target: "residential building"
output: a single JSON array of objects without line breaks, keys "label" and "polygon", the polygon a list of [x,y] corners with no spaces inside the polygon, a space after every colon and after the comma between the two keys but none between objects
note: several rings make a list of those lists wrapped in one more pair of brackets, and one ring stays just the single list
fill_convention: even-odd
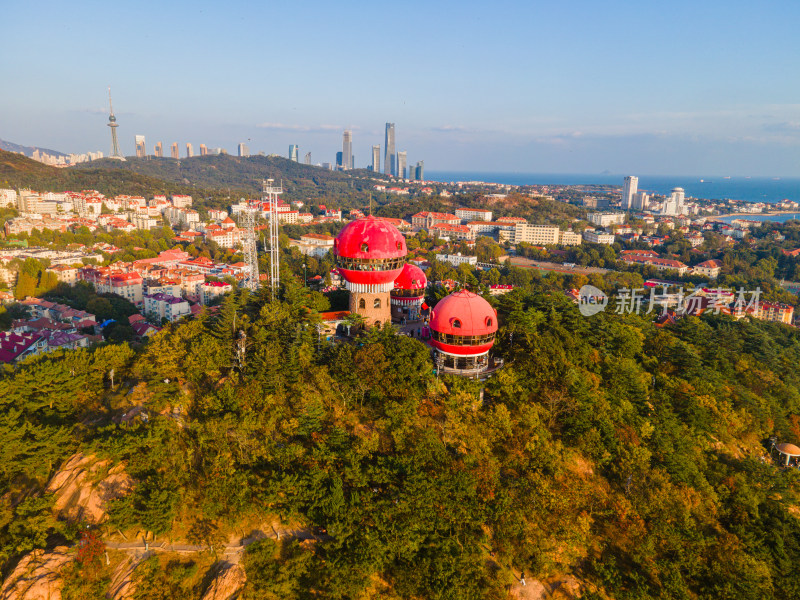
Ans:
[{"label": "residential building", "polygon": [[407,179],[407,151],[398,151],[397,154],[397,176],[402,179]]},{"label": "residential building", "polygon": [[623,224],[625,220],[625,213],[601,213],[590,213],[587,218],[589,222],[600,227],[608,227],[617,224]]},{"label": "residential building", "polygon": [[174,159],[179,159],[179,147],[177,142],[174,142],[171,146],[171,157]]},{"label": "residential building", "polygon": [[166,319],[171,322],[175,322],[182,317],[191,313],[188,301],[182,298],[164,293],[157,293],[144,296],[144,312],[150,319],[157,320]]},{"label": "residential building", "polygon": [[468,227],[472,233],[474,237],[478,235],[493,235],[497,229],[497,225],[489,221],[482,221],[473,221],[466,223],[466,227]]},{"label": "residential building", "polygon": [[445,223],[438,223],[427,228],[428,232],[432,235],[451,240],[473,240],[474,238],[473,232],[467,227],[462,225],[453,225]]},{"label": "residential building", "polygon": [[585,230],[582,235],[583,241],[590,243],[606,244],[609,245],[613,244],[615,240],[614,234],[589,230]]},{"label": "residential building", "polygon": [[567,246],[576,245],[581,245],[582,241],[582,237],[581,234],[570,231],[561,231],[559,235],[559,244]]},{"label": "residential building", "polygon": [[372,161],[371,170],[374,172],[380,172],[380,145],[372,145]]},{"label": "residential building", "polygon": [[598,210],[608,209],[610,206],[610,202],[608,198],[599,198],[592,196],[586,196],[582,199],[582,203],[585,207]]},{"label": "residential building", "polygon": [[634,206],[634,197],[638,190],[638,177],[634,176],[625,176],[623,183],[621,202],[621,207],[625,210],[631,210]]},{"label": "residential building", "polygon": [[535,225],[524,223],[516,223],[514,233],[514,244],[518,244],[523,242],[535,245],[551,245],[558,244],[560,231],[558,227],[554,226],[540,225]]},{"label": "residential building", "polygon": [[340,165],[343,170],[348,170],[353,169],[352,137],[352,130],[345,130],[343,133],[342,158],[341,165]]},{"label": "residential building", "polygon": [[0,363],[16,363],[30,356],[46,352],[47,348],[47,341],[42,333],[26,333],[20,334],[9,331],[5,332],[0,332]]},{"label": "residential building", "polygon": [[662,270],[675,271],[679,275],[685,275],[689,268],[688,265],[676,260],[659,258],[655,258],[650,256],[636,255],[622,255],[621,260],[629,264],[639,264],[653,267],[660,271]]},{"label": "residential building", "polygon": [[193,151],[193,147],[191,143],[187,143],[186,146],[186,156],[187,158],[191,158],[194,156]]},{"label": "residential building", "polygon": [[397,176],[397,171],[395,143],[395,123],[386,123],[385,127],[384,162],[384,174],[393,175]]},{"label": "residential building", "polygon": [[757,306],[752,307],[746,311],[750,315],[758,319],[763,320],[791,324],[793,317],[794,307],[782,303],[764,302],[758,302]]},{"label": "residential building", "polygon": [[193,199],[191,195],[174,194],[170,197],[170,201],[175,208],[181,208],[192,207]]},{"label": "residential building", "polygon": [[248,146],[241,142],[238,146],[238,156],[241,157],[247,157],[250,155]]},{"label": "residential building", "polygon": [[670,196],[664,202],[661,214],[665,215],[674,216],[684,214],[688,214],[688,210],[685,204],[685,193],[683,188],[677,187],[672,189]]},{"label": "residential building", "polygon": [[455,254],[436,254],[436,260],[449,263],[456,267],[462,264],[468,264],[473,266],[477,265],[477,256],[465,256],[460,253]]},{"label": "residential building", "polygon": [[59,265],[46,268],[46,272],[50,272],[55,273],[59,281],[67,284],[71,286],[75,285],[80,279],[80,268],[64,265]]},{"label": "residential building", "polygon": [[412,227],[416,229],[425,228],[427,229],[436,224],[442,223],[452,225],[460,225],[461,219],[455,215],[451,214],[425,211],[416,214],[412,216]]},{"label": "residential building", "polygon": [[233,290],[230,284],[222,282],[206,282],[201,287],[201,301],[203,305],[207,305],[214,301],[217,298]]},{"label": "residential building", "polygon": [[462,222],[464,224],[471,221],[492,221],[492,211],[483,209],[459,208],[455,210],[455,214]]},{"label": "residential building", "polygon": [[717,260],[709,260],[694,266],[692,270],[692,274],[699,275],[712,279],[716,279],[720,273],[723,265],[721,261]]},{"label": "residential building", "polygon": [[146,155],[145,136],[141,135],[135,135],[136,155],[137,158],[144,158]]}]

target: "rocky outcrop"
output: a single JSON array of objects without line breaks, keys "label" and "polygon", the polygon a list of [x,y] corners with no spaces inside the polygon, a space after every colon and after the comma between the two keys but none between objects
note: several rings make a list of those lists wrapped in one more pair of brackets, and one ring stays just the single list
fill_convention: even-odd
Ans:
[{"label": "rocky outcrop", "polygon": [[214,579],[201,600],[235,600],[239,596],[246,581],[246,576],[242,567],[237,564],[232,564],[223,569]]},{"label": "rocky outcrop", "polygon": [[54,508],[61,518],[83,520],[91,524],[99,524],[107,519],[107,505],[109,501],[123,496],[129,492],[132,486],[132,480],[124,471],[124,465],[111,466],[111,460],[98,460],[96,456],[78,453],[68,460],[48,484],[47,491],[55,495]]},{"label": "rocky outcrop", "polygon": [[133,574],[136,568],[139,564],[147,555],[141,556],[129,557],[119,563],[112,574],[111,582],[106,597],[112,600],[130,600],[133,596],[135,589],[133,582]]},{"label": "rocky outcrop", "polygon": [[74,555],[68,554],[68,547],[55,547],[51,552],[44,553],[41,549],[30,553],[22,558],[15,569],[6,579],[0,591],[0,600],[61,600],[61,590],[63,583],[60,576],[61,569],[68,563],[74,559]]}]

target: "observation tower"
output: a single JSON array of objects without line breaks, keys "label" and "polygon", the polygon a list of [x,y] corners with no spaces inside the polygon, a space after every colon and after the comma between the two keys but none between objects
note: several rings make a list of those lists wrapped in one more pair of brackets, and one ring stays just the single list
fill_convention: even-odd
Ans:
[{"label": "observation tower", "polygon": [[440,371],[478,378],[485,374],[490,368],[489,352],[493,344],[498,327],[496,312],[486,300],[477,294],[462,289],[447,296],[437,303],[432,312],[429,324],[431,331],[430,345],[435,349],[435,361]]},{"label": "observation tower", "polygon": [[423,271],[415,265],[406,263],[394,283],[394,289],[390,292],[391,312],[392,320],[401,321],[404,317],[410,321],[419,320],[427,283],[427,279]]},{"label": "observation tower", "polygon": [[391,319],[390,300],[389,295],[394,287],[394,281],[402,271],[407,250],[406,242],[402,234],[392,224],[371,215],[354,221],[345,226],[334,241],[333,251],[341,274],[345,281],[345,285],[350,294],[350,311],[362,316],[368,326],[389,323]]},{"label": "observation tower", "polygon": [[108,125],[111,129],[111,149],[110,158],[121,160],[125,160],[122,154],[121,154],[118,142],[117,133],[118,124],[115,116],[113,112],[113,105],[111,99],[110,87],[108,88],[110,112]]}]

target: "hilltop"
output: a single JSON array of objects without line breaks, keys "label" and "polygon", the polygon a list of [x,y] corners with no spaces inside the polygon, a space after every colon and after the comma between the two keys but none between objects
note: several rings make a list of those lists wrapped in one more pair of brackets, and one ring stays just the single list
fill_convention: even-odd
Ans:
[{"label": "hilltop", "polygon": [[106,195],[112,196],[117,194],[150,195],[156,193],[183,193],[194,194],[200,193],[213,194],[213,191],[204,190],[188,185],[162,179],[128,170],[111,171],[107,169],[89,166],[81,169],[52,167],[33,160],[17,153],[0,150],[0,187],[28,188],[51,191],[76,191],[84,189],[95,189]]},{"label": "hilltop", "polygon": [[0,149],[7,151],[22,153],[26,156],[30,156],[37,150],[53,156],[67,156],[67,153],[37,146],[26,146],[0,139]]},{"label": "hilltop", "polygon": [[180,185],[242,192],[246,194],[255,194],[260,191],[262,180],[270,178],[283,182],[287,198],[298,199],[320,198],[349,199],[355,194],[363,197],[373,191],[375,180],[386,181],[385,175],[360,169],[345,172],[333,171],[320,167],[298,163],[279,156],[260,156],[238,157],[222,154],[179,159],[150,157],[142,158],[129,157],[125,162],[106,158],[81,164],[69,169],[76,172],[86,171],[122,173],[135,173]]}]

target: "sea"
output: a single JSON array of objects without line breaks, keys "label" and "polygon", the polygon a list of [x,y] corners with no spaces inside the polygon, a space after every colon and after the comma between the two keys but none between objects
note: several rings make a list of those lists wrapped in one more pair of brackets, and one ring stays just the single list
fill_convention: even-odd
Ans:
[{"label": "sea", "polygon": [[[800,178],[769,177],[719,176],[698,177],[682,176],[639,176],[638,189],[667,196],[674,187],[682,187],[687,197],[716,200],[728,199],[752,202],[779,202],[786,199],[800,202]],[[622,185],[624,175],[604,174],[554,174],[507,172],[468,172],[426,171],[425,176],[427,180],[443,182],[466,181],[479,181],[515,185]]]}]

